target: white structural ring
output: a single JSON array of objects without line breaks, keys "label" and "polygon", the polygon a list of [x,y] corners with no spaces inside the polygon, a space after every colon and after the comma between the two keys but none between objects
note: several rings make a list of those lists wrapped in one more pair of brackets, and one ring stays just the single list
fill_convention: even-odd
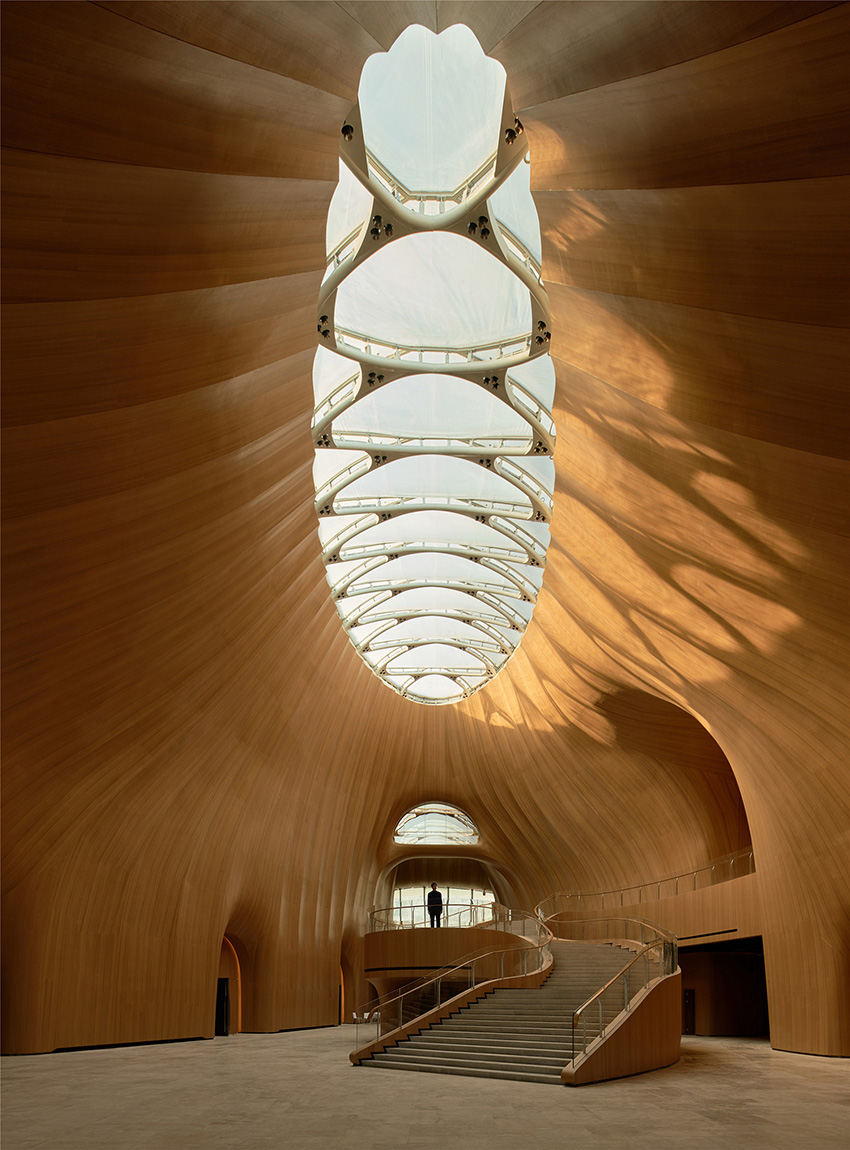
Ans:
[{"label": "white structural ring", "polygon": [[528,193],[526,139],[505,88],[499,130],[492,154],[454,188],[415,190],[394,177],[388,163],[370,153],[358,103],[342,127],[340,190],[361,207],[359,223],[331,242],[317,313],[318,347],[314,371],[316,400],[312,428],[316,454],[316,508],[327,576],[345,629],[364,662],[392,689],[417,703],[455,703],[486,685],[513,654],[527,625],[541,584],[552,512],[554,429],[551,408],[555,374],[549,356],[549,311],[535,243],[519,235],[503,206]]}]

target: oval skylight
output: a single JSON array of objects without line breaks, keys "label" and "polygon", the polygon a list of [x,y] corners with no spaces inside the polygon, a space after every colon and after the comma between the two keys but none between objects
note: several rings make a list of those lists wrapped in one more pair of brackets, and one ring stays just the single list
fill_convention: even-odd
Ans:
[{"label": "oval skylight", "polygon": [[396,843],[437,845],[448,844],[474,845],[478,843],[480,838],[478,829],[471,818],[460,809],[449,804],[436,802],[421,803],[404,814],[396,827],[394,838]]},{"label": "oval skylight", "polygon": [[359,99],[342,128],[340,184],[332,200],[328,220],[328,261],[318,304],[319,345],[314,364],[314,477],[321,546],[333,598],[352,643],[368,667],[394,690],[414,702],[438,704],[454,703],[486,685],[512,656],[527,625],[542,582],[554,488],[552,403],[556,378],[551,360],[548,304],[540,276],[540,230],[530,191],[525,136],[511,109],[500,64],[486,58],[469,29],[458,25],[437,36],[419,26],[406,29],[389,52],[369,58],[361,79]]}]

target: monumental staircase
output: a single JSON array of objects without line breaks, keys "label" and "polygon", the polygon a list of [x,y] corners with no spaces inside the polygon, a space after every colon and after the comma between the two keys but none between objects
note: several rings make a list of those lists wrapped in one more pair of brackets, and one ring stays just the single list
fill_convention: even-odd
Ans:
[{"label": "monumental staircase", "polygon": [[[572,1085],[631,1074],[670,1064],[678,1059],[681,1028],[680,982],[674,937],[644,920],[603,919],[568,923],[553,921],[538,926],[547,938],[528,936],[526,952],[514,950],[475,956],[384,999],[364,1014],[359,1038],[375,1036],[350,1055],[354,1064],[376,1069],[393,1069]],[[468,986],[459,990],[458,975],[468,974]],[[559,938],[559,934],[591,936]]]}]

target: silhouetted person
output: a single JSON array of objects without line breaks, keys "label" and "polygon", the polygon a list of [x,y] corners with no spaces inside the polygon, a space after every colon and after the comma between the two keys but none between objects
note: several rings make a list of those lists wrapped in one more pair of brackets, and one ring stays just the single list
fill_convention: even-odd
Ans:
[{"label": "silhouetted person", "polygon": [[442,897],[437,888],[437,883],[431,883],[431,890],[428,894],[427,899],[427,906],[430,919],[430,926],[439,928],[442,911]]}]

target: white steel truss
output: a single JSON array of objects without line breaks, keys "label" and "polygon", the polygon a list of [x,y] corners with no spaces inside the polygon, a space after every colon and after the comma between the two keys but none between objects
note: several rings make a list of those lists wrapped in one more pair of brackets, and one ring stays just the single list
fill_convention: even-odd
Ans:
[{"label": "white steel truss", "polygon": [[[328,393],[318,394],[311,427],[318,461],[322,463],[315,501],[328,580],[344,626],[363,661],[392,689],[415,702],[438,704],[457,702],[489,683],[517,648],[538,594],[546,553],[553,502],[555,428],[548,402],[538,396],[523,375],[522,366],[548,356],[551,337],[548,304],[539,261],[515,231],[501,223],[490,199],[528,157],[525,136],[505,90],[499,142],[491,156],[455,188],[418,190],[406,186],[366,146],[358,103],[342,127],[341,159],[372,199],[364,219],[329,251],[317,312],[318,344],[351,365]],[[505,332],[504,338],[457,346],[405,342],[335,322],[338,292],[352,274],[377,252],[407,237],[448,231],[485,250],[515,277],[530,296],[530,329]],[[473,435],[443,427],[400,430],[374,419],[384,388],[436,376],[464,381],[481,390],[482,410],[504,410],[509,432],[485,424]],[[474,477],[467,489],[408,491],[402,478],[404,460],[453,459]],[[449,523],[452,529],[441,539],[421,525]],[[339,453],[338,468],[328,456]]]}]

